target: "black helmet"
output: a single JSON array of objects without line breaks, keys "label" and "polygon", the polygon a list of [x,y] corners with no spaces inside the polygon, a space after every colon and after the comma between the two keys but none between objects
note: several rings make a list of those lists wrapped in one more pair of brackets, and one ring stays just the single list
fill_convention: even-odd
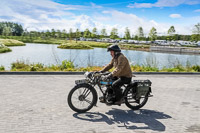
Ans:
[{"label": "black helmet", "polygon": [[107,52],[108,51],[121,52],[121,50],[117,44],[114,44],[110,46],[107,48]]}]

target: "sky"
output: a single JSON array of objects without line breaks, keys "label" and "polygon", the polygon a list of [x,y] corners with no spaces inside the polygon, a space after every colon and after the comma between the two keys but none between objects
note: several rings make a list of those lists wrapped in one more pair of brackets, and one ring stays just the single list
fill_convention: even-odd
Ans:
[{"label": "sky", "polygon": [[101,29],[105,28],[109,36],[111,29],[117,27],[119,36],[123,36],[126,27],[128,27],[132,35],[136,35],[138,27],[142,27],[146,36],[147,36],[152,27],[156,28],[158,35],[166,35],[168,30],[172,26],[174,26],[177,34],[182,34],[187,35],[191,34],[195,24],[200,23],[200,0],[134,0],[130,1],[122,0],[78,0],[0,0],[0,22],[6,21],[13,22],[20,24],[29,31],[44,31],[53,29],[60,30],[64,29],[68,32],[71,27],[74,32],[77,28],[81,31],[83,31],[87,28],[91,31],[95,26],[100,34]]}]

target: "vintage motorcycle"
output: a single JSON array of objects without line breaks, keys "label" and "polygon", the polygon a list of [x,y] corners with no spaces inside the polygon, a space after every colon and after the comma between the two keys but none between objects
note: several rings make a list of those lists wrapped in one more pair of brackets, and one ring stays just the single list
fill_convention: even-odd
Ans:
[{"label": "vintage motorcycle", "polygon": [[[104,76],[110,73],[108,72],[104,73],[96,72],[87,72],[83,75],[85,75],[85,79],[80,80],[76,80],[75,83],[76,84],[69,93],[68,96],[68,104],[70,108],[74,111],[79,113],[83,113],[90,110],[93,106],[96,106],[98,98],[97,92],[95,88],[99,88],[101,93],[104,95],[100,97],[100,101],[102,101],[102,97],[105,104],[109,103],[108,99],[109,99],[111,95],[115,95],[113,90],[113,94],[110,93],[112,89],[112,85],[113,81],[111,77],[105,80]],[[148,99],[148,97],[151,97],[151,81],[149,80],[133,80],[131,83],[123,85],[121,89],[123,93],[123,100],[127,107],[128,107],[134,110],[140,109],[142,107],[147,103]],[[115,103],[111,104],[114,105],[114,104]]]}]

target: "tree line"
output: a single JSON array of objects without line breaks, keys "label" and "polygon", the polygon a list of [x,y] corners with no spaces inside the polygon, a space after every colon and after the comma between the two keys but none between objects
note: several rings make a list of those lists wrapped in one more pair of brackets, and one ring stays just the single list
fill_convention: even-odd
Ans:
[{"label": "tree line", "polygon": [[174,26],[172,26],[168,29],[167,34],[168,35],[159,36],[156,28],[152,27],[147,36],[144,35],[143,27],[139,27],[135,35],[131,35],[130,29],[127,26],[125,29],[124,35],[123,37],[119,37],[117,28],[112,28],[112,29],[109,35],[108,34],[106,29],[104,28],[100,30],[100,33],[95,26],[91,31],[88,28],[83,31],[78,30],[77,28],[74,32],[72,28],[70,28],[68,32],[65,29],[61,30],[57,30],[53,29],[44,31],[28,31],[22,27],[22,25],[16,23],[10,22],[0,22],[0,35],[3,36],[19,36],[28,37],[32,38],[37,37],[44,39],[54,38],[59,39],[67,39],[65,38],[73,39],[82,37],[87,38],[94,38],[99,39],[104,38],[119,39],[123,39],[130,40],[128,39],[139,40],[151,41],[158,40],[175,40],[194,41],[200,41],[200,23],[197,23],[193,28],[192,35],[182,35],[176,34],[176,31]]},{"label": "tree line", "polygon": [[16,23],[10,22],[0,22],[0,35],[9,36],[21,36],[22,35],[24,31],[22,25]]}]

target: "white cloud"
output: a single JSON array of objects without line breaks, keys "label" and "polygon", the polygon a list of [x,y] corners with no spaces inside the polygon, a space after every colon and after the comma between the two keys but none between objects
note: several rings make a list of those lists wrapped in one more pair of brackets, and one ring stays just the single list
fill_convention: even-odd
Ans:
[{"label": "white cloud", "polygon": [[[103,13],[105,13],[100,16],[92,17],[96,20],[102,22],[102,20],[106,20],[107,27],[108,27],[109,31],[114,27],[118,29],[119,35],[123,36],[124,34],[125,28],[128,27],[130,29],[131,33],[131,34],[136,35],[137,30],[140,26],[143,27],[144,32],[145,32],[147,36],[149,32],[152,27],[158,28],[157,29],[158,31],[163,34],[167,31],[170,25],[166,24],[160,24],[158,23],[154,20],[146,20],[139,17],[134,14],[130,14],[114,10],[110,11],[103,11]],[[108,24],[109,25],[111,26],[109,28]]]},{"label": "white cloud", "polygon": [[172,18],[180,18],[183,17],[179,14],[170,14],[169,16]]},{"label": "white cloud", "polygon": [[93,9],[94,8],[102,8],[102,6],[99,6],[92,2],[90,2],[90,3]]},{"label": "white cloud", "polygon": [[200,12],[200,9],[198,9],[193,12]]},{"label": "white cloud", "polygon": [[200,1],[198,0],[159,0],[155,3],[138,3],[130,4],[126,7],[133,8],[145,8],[160,7],[173,7],[183,4],[191,5],[200,4]]},{"label": "white cloud", "polygon": [[[29,31],[32,30],[37,30],[41,31],[46,30],[51,30],[52,28],[62,30],[64,29],[68,31],[71,27],[74,32],[77,28],[81,31],[83,31],[87,28],[91,30],[96,27],[100,33],[101,29],[105,28],[109,34],[113,27],[117,28],[120,36],[123,36],[125,28],[127,27],[130,29],[131,33],[135,35],[138,27],[142,26],[144,31],[147,35],[152,27],[155,27],[157,30],[157,32],[162,34],[166,33],[169,28],[172,24],[164,23],[159,23],[154,20],[143,19],[132,13],[125,13],[120,11],[114,10],[105,10],[101,12],[95,12],[97,8],[101,9],[101,7],[91,2],[91,6],[68,5],[64,5],[53,2],[49,0],[40,0],[40,4],[37,0],[12,0],[12,2],[7,0],[1,0],[0,7],[1,5],[0,16],[0,21],[7,21],[16,22],[22,24],[25,29],[26,27]],[[86,8],[90,8],[88,10],[92,11],[93,16],[90,16],[83,14],[76,15],[74,10],[86,10]],[[176,31],[182,34],[188,34],[188,28],[185,28],[185,24],[177,28]],[[176,25],[175,26],[176,29]]]},{"label": "white cloud", "polygon": [[133,8],[150,8],[154,5],[150,3],[133,3],[135,4],[130,4],[126,7]]}]

